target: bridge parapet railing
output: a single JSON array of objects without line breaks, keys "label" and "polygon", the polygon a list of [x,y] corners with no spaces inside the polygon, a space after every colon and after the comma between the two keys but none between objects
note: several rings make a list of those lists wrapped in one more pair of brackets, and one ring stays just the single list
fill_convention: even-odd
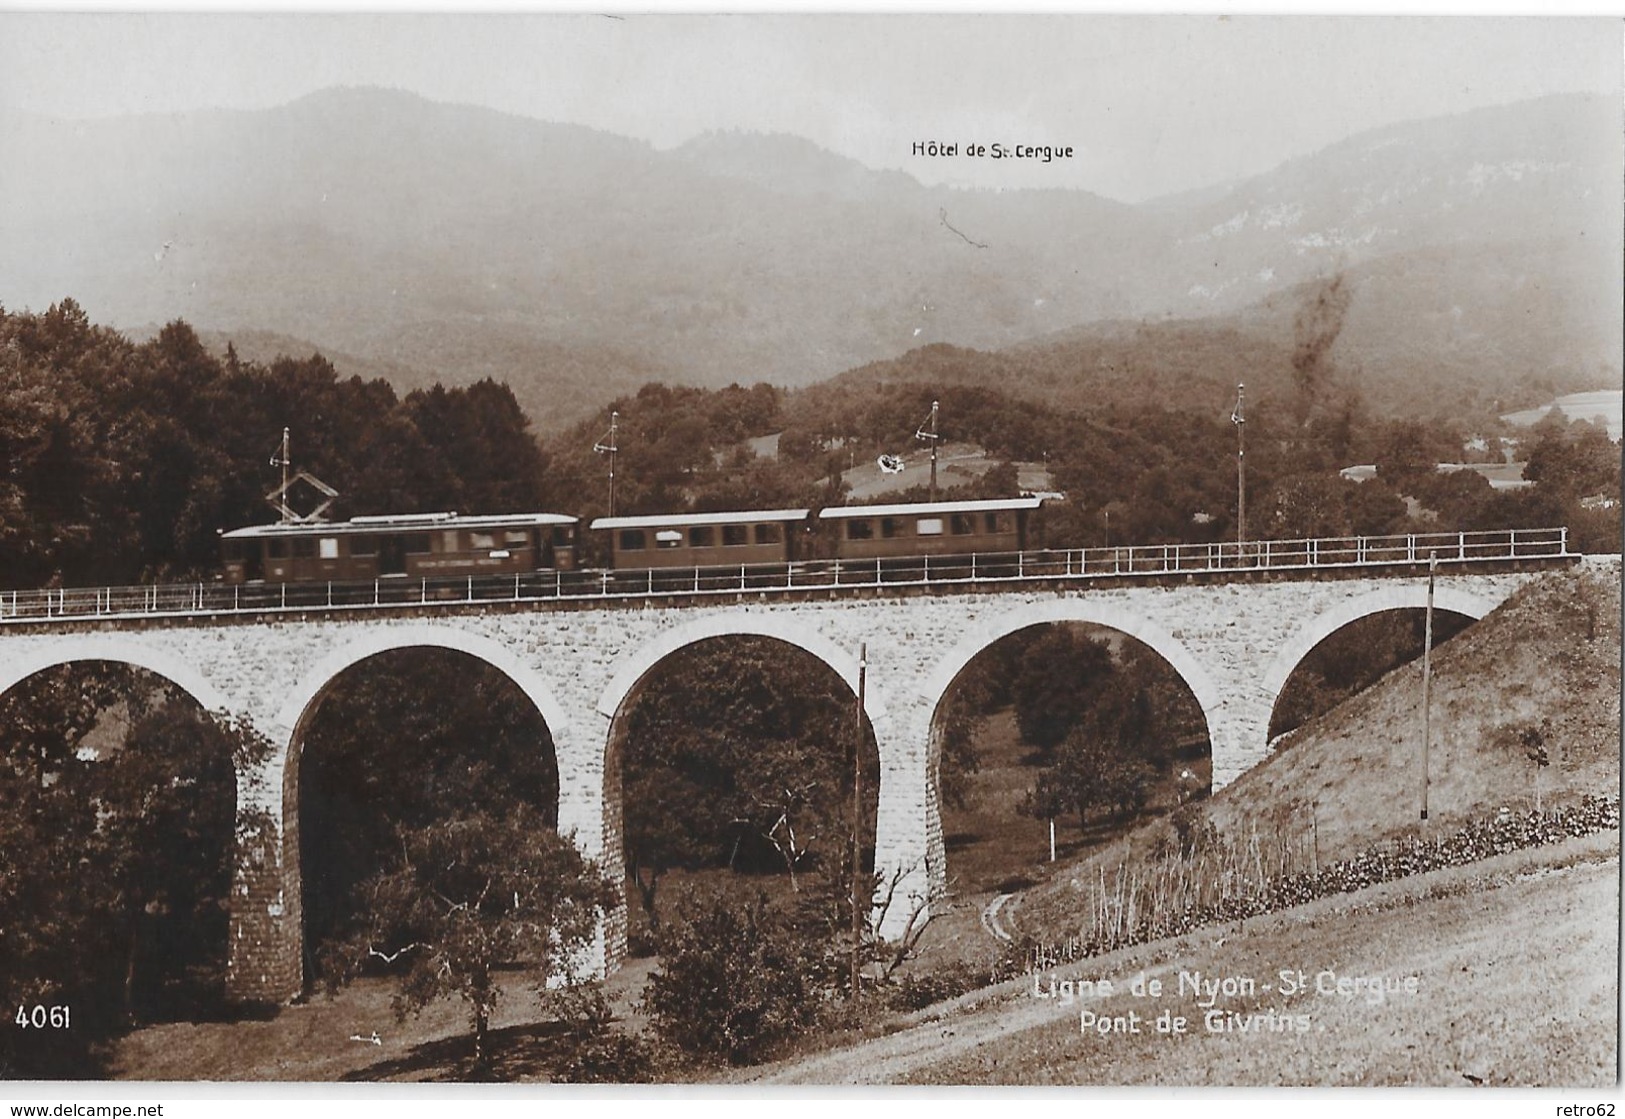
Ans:
[{"label": "bridge parapet railing", "polygon": [[729,593],[996,583],[1026,583],[1182,574],[1425,565],[1432,557],[1445,564],[1569,557],[1565,528],[1182,544],[858,560],[813,560],[784,565],[601,571],[545,571],[477,577],[386,577],[371,581],[270,584],[189,583],[125,587],[0,591],[0,622],[77,618],[160,616],[591,598],[638,598]]}]

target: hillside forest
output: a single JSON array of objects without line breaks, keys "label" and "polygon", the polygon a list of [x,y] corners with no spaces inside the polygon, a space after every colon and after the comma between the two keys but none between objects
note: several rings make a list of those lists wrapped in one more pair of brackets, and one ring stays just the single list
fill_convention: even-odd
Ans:
[{"label": "hillside forest", "polygon": [[[590,518],[606,511],[605,461],[592,448],[618,415],[617,514],[842,504],[851,465],[916,450],[912,435],[937,400],[945,439],[980,447],[989,467],[956,496],[1013,496],[1022,467],[1040,466],[1061,494],[1033,518],[1037,548],[1233,540],[1236,432],[1230,406],[1179,393],[1061,394],[1046,403],[1006,379],[970,375],[985,356],[938,346],[808,388],[643,386],[575,426],[540,439],[509,388],[492,380],[399,393],[385,381],[343,376],[320,354],[255,361],[213,352],[182,320],[137,343],[64,299],[43,313],[0,311],[0,589],[215,579],[219,530],[268,521],[281,430],[292,428],[295,463],[340,491],[334,517],[443,510],[474,514],[548,509]],[[18,1034],[0,1052],[0,1075],[104,1075],[107,1039],[144,1022],[220,1012],[232,834],[229,761],[264,749],[244,728],[221,728],[160,681],[100,663],[44,674],[4,697],[0,727],[0,878],[10,910],[51,914],[51,921],[11,927],[0,950],[0,997],[14,1004],[70,1000],[101,1017],[74,1052],[34,1049]],[[683,1034],[674,960],[697,936],[693,906],[660,883],[709,875],[792,896],[794,920],[817,929],[853,868],[837,837],[850,831],[854,749],[869,796],[857,829],[871,836],[876,763],[871,732],[851,733],[845,684],[767,641],[705,643],[674,658],[635,695],[623,746],[628,881],[615,897],[633,913],[634,948],[668,961],[651,1016]],[[501,674],[454,656],[416,650],[364,663],[343,676],[308,725],[300,797],[306,882],[306,984],[340,986],[362,972],[384,887],[405,889],[392,853],[463,840],[499,852],[518,821],[554,825],[558,777],[546,729]],[[1498,428],[1487,414],[1392,415],[1370,406],[1336,366],[1308,351],[1291,377],[1247,397],[1248,536],[1266,538],[1569,526],[1571,548],[1618,551],[1620,460],[1604,429],[1555,414],[1531,429]],[[971,799],[984,720],[1010,711],[1032,778],[1014,813],[1062,818],[1093,835],[1184,799],[1169,783],[1202,735],[1200,712],[1172,672],[1138,646],[1076,628],[1018,633],[978,656],[945,705],[941,790],[950,808]],[[1274,732],[1292,729],[1419,651],[1410,620],[1383,619],[1312,663],[1283,697]],[[1514,442],[1531,487],[1501,491],[1473,471],[1439,472],[1437,463],[1501,459]],[[592,867],[567,871],[585,886],[558,904],[602,904]],[[408,1010],[448,992],[401,971]],[[1351,482],[1342,469],[1374,463],[1376,477]],[[503,797],[489,797],[490,774],[508,774]],[[885,501],[924,499],[918,489],[883,495]],[[824,838],[799,851],[789,833]],[[491,1004],[475,1003],[480,1031]]]},{"label": "hillside forest", "polygon": [[[320,355],[255,362],[213,353],[179,320],[140,344],[95,323],[69,298],[42,313],[0,312],[0,589],[212,579],[218,565],[218,531],[274,519],[262,498],[279,479],[273,459],[283,427],[293,429],[295,463],[341,491],[333,517],[446,510],[470,514],[546,509],[590,518],[606,511],[606,463],[591,449],[619,412],[618,513],[826,506],[846,501],[841,475],[846,466],[916,449],[912,434],[939,399],[944,439],[978,444],[993,465],[963,497],[1014,495],[1017,462],[1041,463],[1065,498],[1037,517],[1037,546],[1130,545],[1234,539],[1236,433],[1228,402],[1194,401],[1174,391],[1152,400],[1137,391],[1039,403],[1000,376],[973,382],[976,354],[929,346],[884,375],[864,369],[805,390],[735,385],[716,390],[651,383],[560,434],[538,440],[508,387],[491,381],[398,393],[383,379],[344,378]],[[1617,550],[1619,509],[1584,499],[1619,494],[1619,457],[1601,429],[1554,415],[1532,431],[1494,430],[1494,417],[1387,415],[1370,408],[1330,362],[1304,361],[1294,381],[1247,400],[1248,537],[1258,539],[1567,525],[1581,551]],[[1514,438],[1532,488],[1496,492],[1477,472],[1437,473],[1437,462],[1499,461]],[[1376,464],[1376,478],[1354,483],[1338,473],[1353,464]],[[749,441],[776,435],[776,454],[758,454]]]}]

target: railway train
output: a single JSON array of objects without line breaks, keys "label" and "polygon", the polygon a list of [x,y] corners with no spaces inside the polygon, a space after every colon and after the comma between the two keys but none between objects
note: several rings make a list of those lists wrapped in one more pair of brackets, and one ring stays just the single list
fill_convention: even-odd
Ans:
[{"label": "railway train", "polygon": [[[824,508],[815,516],[807,508],[598,518],[588,527],[606,540],[610,571],[727,568],[837,560],[906,561],[921,557],[1017,553],[1026,549],[1027,516],[1044,499],[1033,496],[1020,498]],[[396,577],[486,576],[577,570],[580,557],[579,518],[546,512],[464,517],[450,512],[354,518],[344,522],[286,523],[246,527],[222,533],[222,580],[228,584],[368,581]]]}]

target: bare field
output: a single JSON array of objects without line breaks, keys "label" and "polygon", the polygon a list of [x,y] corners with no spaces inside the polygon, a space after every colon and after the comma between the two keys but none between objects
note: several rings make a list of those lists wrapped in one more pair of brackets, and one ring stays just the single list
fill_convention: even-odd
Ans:
[{"label": "bare field", "polygon": [[[759,1071],[752,1080],[781,1083],[1047,1084],[1220,1086],[1501,1085],[1600,1087],[1616,1082],[1619,832],[1608,832],[1383,885],[1290,910],[1114,953],[1042,974],[1062,978],[1110,979],[1120,987],[1110,998],[1070,1004],[1034,997],[1029,977],[918,1015],[914,1026],[888,1037]],[[1207,1032],[1195,998],[1173,993],[1181,970],[1214,979],[1254,977],[1256,995],[1216,999],[1214,1009],[1244,1017],[1269,1011],[1309,1015],[1309,1032]],[[1416,995],[1392,994],[1379,1004],[1308,992],[1289,997],[1264,989],[1283,969],[1304,972],[1312,988],[1317,973],[1418,979]],[[1142,1015],[1141,1033],[1084,1034],[1079,1027],[1082,1008],[1106,1018]],[[1140,971],[1164,981],[1163,998],[1136,998],[1126,987]],[[1188,1017],[1189,1034],[1160,1036],[1152,1023],[1159,1010]]]}]

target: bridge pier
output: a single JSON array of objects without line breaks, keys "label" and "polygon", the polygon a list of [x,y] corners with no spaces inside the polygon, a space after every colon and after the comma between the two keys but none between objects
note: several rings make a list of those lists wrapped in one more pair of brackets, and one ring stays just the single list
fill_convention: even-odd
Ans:
[{"label": "bridge pier", "polygon": [[290,766],[291,730],[271,728],[272,755],[256,767],[239,767],[236,836],[231,894],[226,996],[234,1002],[285,1003],[301,994],[304,982],[302,909],[297,812],[296,757]]},{"label": "bridge pier", "polygon": [[917,913],[922,920],[928,903],[944,894],[941,821],[936,798],[929,710],[917,703],[872,721],[881,765],[875,841],[875,870],[880,879],[876,905],[886,907],[877,913],[880,935],[889,939],[902,936]]},{"label": "bridge pier", "polygon": [[1268,730],[1273,710],[1272,698],[1264,688],[1248,684],[1234,683],[1222,690],[1218,702],[1206,710],[1211,748],[1212,791],[1216,793],[1263,760],[1269,753]]}]

